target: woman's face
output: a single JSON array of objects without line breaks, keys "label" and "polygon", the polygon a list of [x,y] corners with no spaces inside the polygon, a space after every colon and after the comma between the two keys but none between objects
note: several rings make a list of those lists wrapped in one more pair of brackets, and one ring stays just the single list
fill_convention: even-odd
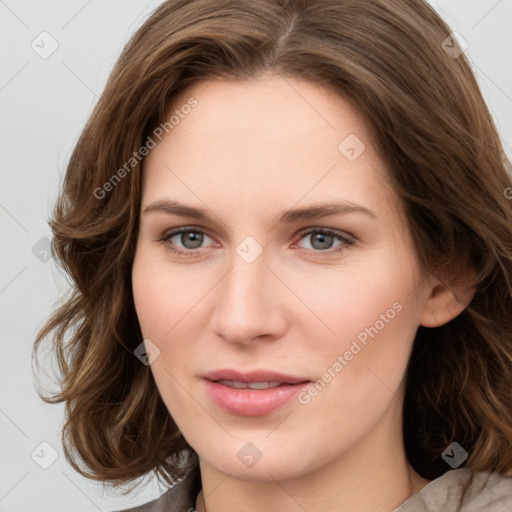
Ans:
[{"label": "woman's face", "polygon": [[[393,456],[401,442],[401,413],[405,371],[416,331],[422,320],[431,288],[429,278],[423,280],[402,222],[398,199],[384,179],[385,169],[371,142],[363,119],[343,100],[310,83],[268,76],[245,82],[216,81],[196,84],[181,92],[172,109],[178,111],[172,127],[145,159],[140,228],[132,274],[136,311],[148,349],[159,348],[151,368],[161,396],[178,427],[203,462],[222,473],[245,479],[288,478],[307,474],[345,457],[354,461],[360,456],[375,461]],[[329,215],[323,211],[327,204],[334,205]]]}]

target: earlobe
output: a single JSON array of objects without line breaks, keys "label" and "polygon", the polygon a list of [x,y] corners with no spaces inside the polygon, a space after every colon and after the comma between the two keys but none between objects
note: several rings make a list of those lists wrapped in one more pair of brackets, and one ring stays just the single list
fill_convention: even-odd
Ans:
[{"label": "earlobe", "polygon": [[427,327],[437,327],[447,323],[460,314],[470,303],[476,291],[475,287],[470,285],[473,281],[473,275],[470,279],[460,280],[453,282],[449,285],[442,282],[438,279],[435,280],[439,283],[432,288],[431,293],[424,305],[423,311],[420,317],[420,325]]}]

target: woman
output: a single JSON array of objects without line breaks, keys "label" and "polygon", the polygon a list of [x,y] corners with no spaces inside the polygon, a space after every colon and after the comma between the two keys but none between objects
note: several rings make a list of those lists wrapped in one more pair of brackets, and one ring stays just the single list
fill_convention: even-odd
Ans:
[{"label": "woman", "polygon": [[63,189],[51,220],[56,254],[74,282],[72,293],[38,334],[34,350],[51,333],[63,376],[61,391],[45,400],[66,403],[67,421],[63,430],[65,453],[73,467],[87,477],[121,486],[152,471],[172,486],[160,499],[132,510],[283,511],[333,509],[339,511],[499,511],[512,506],[512,240],[511,167],[459,41],[424,0],[280,1],[174,0],[163,3],[135,34],[121,55],[69,162]]}]

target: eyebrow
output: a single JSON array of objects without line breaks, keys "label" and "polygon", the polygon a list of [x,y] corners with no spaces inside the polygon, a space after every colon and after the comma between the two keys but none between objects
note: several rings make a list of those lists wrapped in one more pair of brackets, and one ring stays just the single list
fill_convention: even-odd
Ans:
[{"label": "eyebrow", "polygon": [[[347,201],[341,202],[336,202],[326,203],[299,208],[286,210],[279,213],[277,222],[283,224],[289,224],[302,221],[322,218],[327,216],[348,214],[351,213],[362,213],[374,219],[379,219],[375,212],[363,206]],[[153,202],[143,209],[143,215],[155,212],[173,215],[188,217],[204,221],[213,221],[213,218],[208,214],[206,210],[186,205],[174,200],[165,199]]]}]

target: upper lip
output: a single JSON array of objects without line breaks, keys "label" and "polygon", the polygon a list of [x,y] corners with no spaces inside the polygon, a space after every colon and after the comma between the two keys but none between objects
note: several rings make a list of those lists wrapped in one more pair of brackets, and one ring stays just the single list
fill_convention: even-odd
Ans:
[{"label": "upper lip", "polygon": [[241,372],[233,369],[219,369],[201,375],[202,378],[213,381],[222,380],[228,380],[248,383],[255,382],[276,382],[293,384],[306,382],[310,379],[292,376],[286,374],[265,370],[254,370],[245,372]]}]

